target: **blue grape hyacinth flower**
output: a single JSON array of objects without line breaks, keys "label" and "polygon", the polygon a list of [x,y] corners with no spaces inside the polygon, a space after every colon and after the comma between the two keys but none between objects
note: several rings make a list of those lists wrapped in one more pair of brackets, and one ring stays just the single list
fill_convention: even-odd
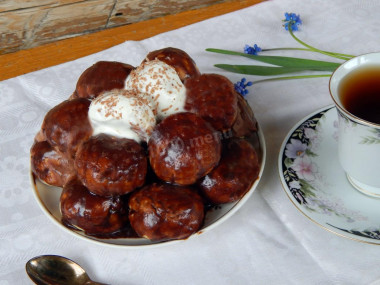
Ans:
[{"label": "blue grape hyacinth flower", "polygon": [[300,15],[296,15],[295,13],[287,13],[286,11],[285,15],[285,19],[283,20],[285,29],[288,31],[290,26],[292,31],[298,31],[299,29],[299,27],[302,23],[302,19],[301,21]]},{"label": "blue grape hyacinth flower", "polygon": [[259,51],[260,52],[263,50],[258,46],[257,45],[257,44],[252,45],[254,46],[245,45],[244,49],[244,53],[253,55],[257,55]]},{"label": "blue grape hyacinth flower", "polygon": [[247,83],[246,78],[242,78],[241,80],[234,84],[234,87],[237,92],[243,96],[245,96],[249,93],[249,89],[248,91],[247,87],[252,85],[253,83],[250,81],[248,81]]}]

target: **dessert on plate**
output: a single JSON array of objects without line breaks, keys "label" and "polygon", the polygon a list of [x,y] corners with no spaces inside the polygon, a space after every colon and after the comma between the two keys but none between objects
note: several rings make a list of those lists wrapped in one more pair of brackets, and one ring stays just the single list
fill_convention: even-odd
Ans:
[{"label": "dessert on plate", "polygon": [[145,59],[136,67],[120,62],[100,61],[86,69],[79,78],[75,90],[68,99],[51,109],[46,115],[31,149],[31,167],[33,175],[43,183],[62,188],[60,203],[63,224],[73,229],[82,231],[89,235],[108,238],[125,237],[122,233],[148,239],[155,242],[187,238],[201,229],[208,212],[213,206],[237,201],[243,197],[258,178],[260,167],[259,153],[250,138],[257,132],[257,125],[253,112],[244,98],[234,90],[233,84],[225,76],[214,74],[202,74],[190,56],[184,51],[174,48],[165,48],[148,53]]}]

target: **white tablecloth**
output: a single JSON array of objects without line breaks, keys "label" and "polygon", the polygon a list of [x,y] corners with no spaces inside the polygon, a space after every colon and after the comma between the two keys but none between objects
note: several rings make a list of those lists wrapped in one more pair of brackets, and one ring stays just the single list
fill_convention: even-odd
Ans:
[{"label": "white tablecloth", "polygon": [[[212,66],[217,63],[247,63],[247,59],[217,55],[205,52],[205,48],[214,47],[241,51],[245,44],[257,44],[263,48],[299,46],[282,27],[283,12],[294,12],[301,15],[303,25],[297,35],[308,43],[327,50],[353,54],[360,54],[380,50],[380,0],[359,1],[345,0],[273,0],[176,30],[139,42],[129,41],[99,53],[67,63],[0,82],[0,284],[30,284],[24,269],[25,262],[32,257],[43,254],[56,254],[65,256],[77,261],[86,268],[93,279],[112,284],[370,284],[380,284],[380,247],[343,238],[321,228],[301,214],[288,199],[279,181],[277,162],[280,146],[286,134],[295,123],[311,112],[332,103],[328,90],[328,78],[270,82],[252,86],[247,97],[264,132],[267,145],[267,158],[265,171],[259,186],[249,200],[235,215],[213,230],[186,241],[163,247],[139,249],[118,249],[92,244],[71,235],[54,225],[43,213],[34,199],[29,181],[29,151],[34,136],[39,129],[45,113],[53,106],[65,99],[73,92],[78,77],[84,69],[99,60],[115,60],[137,65],[149,51],[169,46],[178,47],[188,52],[197,63],[202,72],[216,72],[226,75],[234,82],[240,80],[241,75],[224,72]],[[274,53],[278,55],[297,55],[323,59],[328,59],[318,55],[290,51]]]}]

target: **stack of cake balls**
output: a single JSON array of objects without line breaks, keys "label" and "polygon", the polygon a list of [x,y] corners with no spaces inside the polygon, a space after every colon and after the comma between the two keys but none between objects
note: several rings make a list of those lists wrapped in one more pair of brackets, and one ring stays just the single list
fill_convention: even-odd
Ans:
[{"label": "stack of cake balls", "polygon": [[163,48],[149,53],[139,66],[135,67],[121,62],[100,61],[85,70],[79,78],[74,92],[69,98],[51,109],[46,115],[31,149],[31,162],[33,175],[45,184],[62,187],[60,202],[63,223],[69,227],[97,237],[140,237],[155,241],[162,241],[187,238],[202,227],[209,206],[237,201],[247,192],[258,177],[260,165],[256,150],[249,139],[257,130],[257,124],[252,111],[244,98],[234,90],[234,86],[226,77],[215,74],[201,74],[191,57],[184,51],[174,48]]}]

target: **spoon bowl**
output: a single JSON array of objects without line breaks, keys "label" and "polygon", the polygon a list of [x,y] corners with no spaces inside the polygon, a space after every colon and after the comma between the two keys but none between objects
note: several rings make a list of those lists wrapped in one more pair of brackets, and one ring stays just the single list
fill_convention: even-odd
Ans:
[{"label": "spoon bowl", "polygon": [[92,281],[89,277],[85,270],[79,265],[73,261],[67,258],[61,256],[53,255],[42,255],[33,258],[29,260],[26,264],[26,271],[28,275],[32,281],[39,285],[48,285],[52,284],[63,285],[84,285],[82,284],[91,285],[97,285],[105,284]]}]

